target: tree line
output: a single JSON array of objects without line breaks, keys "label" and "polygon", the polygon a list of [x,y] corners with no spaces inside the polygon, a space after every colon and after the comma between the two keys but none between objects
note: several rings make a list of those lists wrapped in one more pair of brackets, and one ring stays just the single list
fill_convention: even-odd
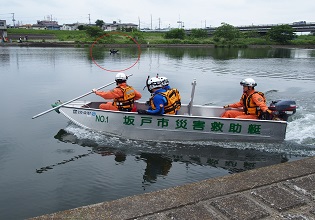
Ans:
[{"label": "tree line", "polygon": [[[261,36],[258,32],[250,31],[246,32],[242,32],[237,28],[229,24],[225,23],[220,23],[222,25],[215,29],[212,37],[215,43],[219,45],[222,44],[234,44],[238,40],[244,38],[267,38],[271,41],[282,44],[288,44],[289,41],[296,38],[296,34],[294,33],[294,29],[290,26],[285,24],[272,27],[265,36]],[[184,29],[177,28],[169,31],[164,34],[164,39],[177,39],[181,40],[188,39],[204,39],[209,38],[207,30],[203,29],[192,29],[189,35],[187,35]],[[79,30],[84,30],[92,37],[97,37],[103,35],[104,33],[101,27],[105,24],[103,20],[98,20],[95,22],[96,26],[79,26]],[[141,31],[134,28],[120,28],[116,31],[132,32],[136,38],[142,38],[141,33],[136,33]]]},{"label": "tree line", "polygon": [[[292,27],[288,25],[280,25],[272,27],[268,32],[266,36],[261,36],[258,32],[250,31],[242,33],[239,29],[231,25],[226,23],[221,23],[223,24],[216,29],[213,34],[213,38],[215,42],[220,43],[230,43],[240,38],[261,37],[266,37],[270,39],[268,40],[274,41],[281,44],[287,44],[291,40],[293,40],[296,36]],[[184,39],[186,36],[184,29],[175,29],[170,31],[164,36],[167,38],[173,38]],[[207,30],[203,29],[192,29],[190,36],[196,38],[207,38]]]}]

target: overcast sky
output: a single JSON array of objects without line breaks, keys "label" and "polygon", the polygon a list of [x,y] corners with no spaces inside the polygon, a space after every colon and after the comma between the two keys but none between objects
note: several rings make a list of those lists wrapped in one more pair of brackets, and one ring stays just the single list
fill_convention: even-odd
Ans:
[{"label": "overcast sky", "polygon": [[59,25],[79,22],[80,23],[90,23],[94,24],[97,19],[103,20],[106,24],[115,21],[123,23],[133,23],[138,25],[142,28],[165,28],[170,27],[175,28],[181,25],[178,21],[181,21],[184,28],[218,27],[223,22],[236,26],[244,25],[273,24],[290,23],[298,21],[315,22],[315,0],[206,0],[114,0],[52,0],[48,1],[38,0],[11,0],[6,3],[2,2],[0,8],[0,20],[7,20],[7,24],[13,25],[12,18],[14,12],[15,23],[30,24],[35,24],[37,20],[52,19],[58,21]]}]

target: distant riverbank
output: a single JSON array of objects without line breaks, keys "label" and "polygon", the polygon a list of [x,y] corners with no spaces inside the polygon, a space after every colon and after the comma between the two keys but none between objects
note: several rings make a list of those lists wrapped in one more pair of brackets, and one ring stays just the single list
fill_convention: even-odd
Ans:
[{"label": "distant riverbank", "polygon": [[[137,32],[128,32],[121,34],[131,37],[129,38],[123,37],[119,34],[114,37],[103,38],[100,40],[99,38],[90,36],[86,31],[39,30],[9,29],[7,38],[9,43],[0,43],[0,46],[18,46],[41,47],[90,47],[97,39],[99,43],[94,46],[110,48],[134,47],[139,46],[130,40],[130,38],[138,42],[142,48],[151,47],[167,48],[168,47],[194,47],[203,48],[207,47],[209,48],[220,47],[227,48],[231,47],[236,48],[298,48],[315,49],[315,36],[307,35],[296,36],[295,40],[291,40],[287,45],[279,45],[272,41],[267,37],[243,37],[230,41],[218,41],[212,37],[200,38],[194,38],[190,36],[187,36],[183,39],[169,39],[165,38],[165,33]],[[20,38],[23,43],[17,43]]]},{"label": "distant riverbank", "polygon": [[[9,46],[30,47],[89,47],[94,43],[85,43],[69,41],[22,41],[22,43],[14,42],[4,42],[0,43],[0,46]],[[213,44],[139,44],[141,48],[150,47],[164,48],[171,47],[189,47],[189,48],[193,47],[200,48],[200,47],[204,48],[208,47],[209,48],[213,48],[216,46]],[[251,48],[290,48],[311,49],[315,49],[315,45],[249,45],[246,47]],[[133,47],[137,47],[137,45],[135,44],[100,44],[97,46],[108,48],[120,48]]]}]

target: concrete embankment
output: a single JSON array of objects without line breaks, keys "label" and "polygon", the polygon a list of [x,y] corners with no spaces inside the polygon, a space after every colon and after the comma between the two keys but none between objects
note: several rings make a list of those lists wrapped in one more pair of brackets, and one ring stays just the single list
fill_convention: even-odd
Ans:
[{"label": "concrete embankment", "polygon": [[175,220],[190,219],[239,219],[243,220],[256,219],[315,219],[315,157],[305,159],[261,168],[218,178],[212,179],[149,193],[124,198],[113,201],[96,204],[32,218],[37,219],[104,219],[118,220],[127,219],[140,219],[144,220],[155,219],[171,219]]}]

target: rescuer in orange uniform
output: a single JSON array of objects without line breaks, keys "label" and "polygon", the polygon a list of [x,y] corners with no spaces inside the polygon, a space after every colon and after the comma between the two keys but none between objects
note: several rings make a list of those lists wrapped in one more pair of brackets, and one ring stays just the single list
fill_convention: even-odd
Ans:
[{"label": "rescuer in orange uniform", "polygon": [[240,84],[243,88],[243,94],[239,102],[223,106],[225,109],[230,108],[241,108],[238,110],[226,110],[221,116],[221,117],[226,118],[232,118],[253,119],[259,119],[262,114],[272,114],[272,111],[268,109],[268,107],[266,104],[266,100],[263,93],[255,91],[254,87],[258,84],[251,78],[246,78],[241,81]]},{"label": "rescuer in orange uniform", "polygon": [[92,90],[95,94],[104,98],[105,99],[113,99],[113,102],[108,102],[100,104],[99,107],[100,109],[118,111],[131,111],[134,105],[134,101],[139,99],[142,97],[141,93],[137,91],[126,83],[127,79],[127,76],[123,73],[121,72],[116,75],[115,79],[117,87],[111,90],[107,91],[98,91],[95,89]]}]

